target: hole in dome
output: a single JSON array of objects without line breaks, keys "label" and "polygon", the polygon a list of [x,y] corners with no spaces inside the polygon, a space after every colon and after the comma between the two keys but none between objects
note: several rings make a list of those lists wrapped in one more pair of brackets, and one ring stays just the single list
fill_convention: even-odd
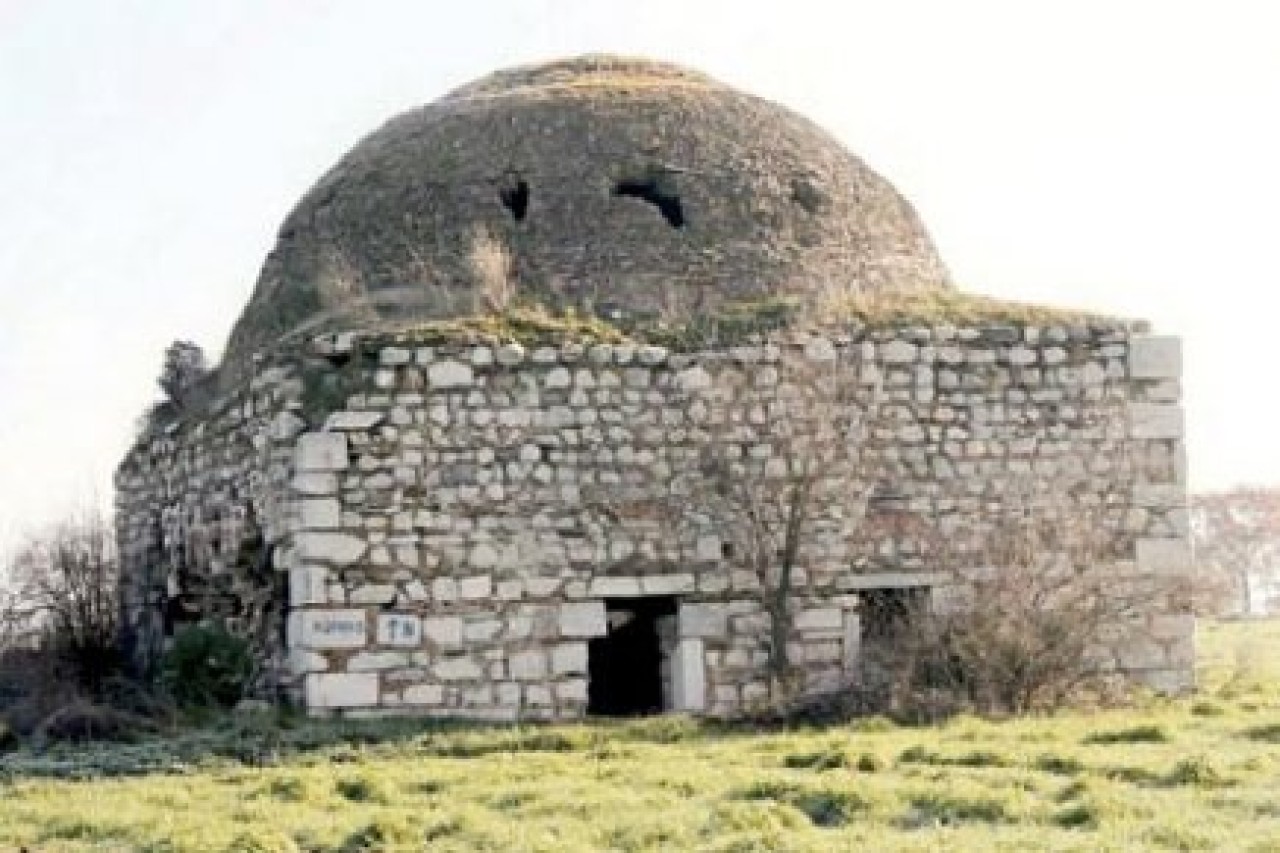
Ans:
[{"label": "hole in dome", "polygon": [[670,175],[651,173],[643,176],[624,178],[615,183],[612,192],[616,196],[636,198],[655,206],[670,226],[674,228],[684,228],[686,221],[680,199],[674,185],[674,180]]},{"label": "hole in dome", "polygon": [[529,197],[529,187],[527,182],[518,176],[510,175],[507,179],[506,184],[500,188],[499,195],[501,203],[511,214],[515,221],[520,222],[524,220],[528,209]]}]

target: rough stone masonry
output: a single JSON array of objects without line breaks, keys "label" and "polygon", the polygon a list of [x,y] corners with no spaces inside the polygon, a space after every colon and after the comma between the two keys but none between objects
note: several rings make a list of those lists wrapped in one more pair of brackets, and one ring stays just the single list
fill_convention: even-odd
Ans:
[{"label": "rough stone masonry", "polygon": [[[868,611],[862,605],[885,590],[917,589],[939,609],[958,606],[980,553],[938,547],[940,542],[980,541],[1030,512],[1048,519],[1097,514],[1104,522],[1116,583],[1190,573],[1177,339],[1145,332],[1145,325],[1066,313],[862,317],[832,326],[799,323],[695,346],[645,344],[643,336],[442,333],[478,309],[458,292],[489,293],[483,278],[411,281],[386,271],[403,247],[353,252],[367,163],[396,157],[398,173],[413,172],[416,123],[480,121],[476,111],[551,123],[555,133],[583,133],[579,118],[602,104],[601,173],[635,169],[622,150],[655,164],[697,160],[699,135],[653,115],[654,87],[670,86],[672,100],[705,96],[716,109],[726,90],[705,77],[685,78],[665,66],[596,57],[503,74],[438,111],[412,114],[359,145],[300,207],[304,226],[285,228],[218,380],[217,396],[199,411],[147,428],[116,474],[123,585],[135,654],[153,660],[181,625],[213,620],[250,639],[262,668],[256,691],[321,713],[410,713],[506,720],[573,719],[620,703],[632,711],[678,710],[732,717],[767,701],[771,691],[772,618],[761,587],[766,585],[698,484],[707,454],[730,450],[741,476],[766,485],[787,476],[786,441],[828,441],[833,402],[858,412],[864,427],[850,451],[861,466],[831,465],[816,479],[817,499],[794,578],[786,648],[805,692],[826,692],[856,681]],[[830,280],[846,282],[850,294],[916,290],[894,278],[928,272],[920,292],[951,292],[907,203],[879,188],[874,240],[843,243],[869,254],[853,263],[803,235],[814,209],[856,217],[858,179],[820,180],[837,160],[865,167],[825,137],[809,163],[794,160],[787,112],[771,134],[742,135],[785,180],[786,214],[748,207],[716,212],[714,239],[699,234],[697,175],[654,184],[655,198],[688,189],[678,229],[657,217],[643,255],[680,240],[673,250],[709,264],[767,228],[771,242],[748,289],[798,298],[809,305],[829,297]],[[518,138],[492,141],[476,169],[510,161],[528,196],[518,220],[509,204],[511,176],[498,172],[478,189],[467,165],[401,195],[394,226],[451,212],[506,238],[519,286],[619,327],[651,318],[664,283],[609,255],[588,259],[597,242],[576,240],[559,219],[540,224],[538,180],[557,164],[530,157]],[[1192,684],[1193,618],[1169,600],[1098,636],[1098,667],[1129,673],[1165,691]],[[419,241],[420,253],[453,252],[427,230],[388,235],[389,219],[371,225],[369,240]],[[581,281],[561,287],[548,271],[577,272],[622,294],[616,306]],[[628,149],[634,123],[657,122],[649,153]],[[599,215],[640,216],[603,185]],[[634,113],[625,109],[636,75],[654,75]],[[891,507],[848,497],[865,486],[892,493]],[[742,303],[738,290],[720,290],[717,311]],[[538,274],[519,278],[521,253],[537,259]],[[386,186],[367,209],[385,218]],[[324,223],[326,205],[341,210],[342,227]],[[676,265],[657,274],[688,288]],[[522,110],[535,80],[536,116]],[[619,278],[602,272],[601,258],[617,261]],[[734,281],[747,282],[752,268],[732,267]]]}]

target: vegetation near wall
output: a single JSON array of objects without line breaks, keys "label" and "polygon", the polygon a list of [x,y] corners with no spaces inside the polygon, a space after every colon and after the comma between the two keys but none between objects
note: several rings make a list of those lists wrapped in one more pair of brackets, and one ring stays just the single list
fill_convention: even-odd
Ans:
[{"label": "vegetation near wall", "polygon": [[139,744],[11,752],[0,757],[0,848],[207,851],[254,850],[630,851],[1035,850],[1273,850],[1280,835],[1280,670],[1271,651],[1280,643],[1280,621],[1209,625],[1201,634],[1201,690],[1194,698],[1140,700],[1131,707],[1039,715],[999,723],[962,715],[942,725],[913,728],[873,717],[843,725],[767,728],[730,727],[671,717],[626,723],[491,727],[402,720],[325,722],[253,714]]}]

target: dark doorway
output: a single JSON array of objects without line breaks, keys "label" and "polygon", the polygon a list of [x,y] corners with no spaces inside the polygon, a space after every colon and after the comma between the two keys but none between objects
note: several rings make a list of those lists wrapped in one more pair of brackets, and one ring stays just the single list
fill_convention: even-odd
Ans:
[{"label": "dark doorway", "polygon": [[662,617],[675,617],[676,601],[669,596],[606,600],[608,634],[589,643],[589,675],[588,714],[608,716],[637,716],[660,713],[664,710],[663,687],[663,645],[659,627]]}]

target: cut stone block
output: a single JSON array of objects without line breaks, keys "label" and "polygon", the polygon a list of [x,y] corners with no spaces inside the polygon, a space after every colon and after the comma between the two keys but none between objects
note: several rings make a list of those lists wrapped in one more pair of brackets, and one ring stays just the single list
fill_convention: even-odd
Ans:
[{"label": "cut stone block", "polygon": [[589,602],[569,603],[561,605],[559,609],[559,628],[561,636],[570,637],[595,637],[604,636],[607,632],[607,623],[604,602]]},{"label": "cut stone block", "polygon": [[676,595],[690,593],[696,589],[696,580],[694,575],[690,573],[650,576],[641,578],[641,587],[644,595]]},{"label": "cut stone block", "polygon": [[298,530],[335,530],[341,526],[341,509],[338,500],[333,497],[300,499],[295,504]]},{"label": "cut stone block", "polygon": [[696,712],[704,710],[706,706],[706,677],[703,640],[691,637],[680,640],[675,647],[671,659],[672,693],[673,710],[679,711]]},{"label": "cut stone block", "polygon": [[346,566],[356,562],[366,553],[368,547],[366,542],[361,538],[345,533],[303,531],[295,537],[297,557],[302,562],[316,561],[327,562],[339,566]]},{"label": "cut stone block", "polygon": [[678,634],[682,637],[718,638],[725,636],[727,629],[727,611],[723,605],[715,603],[681,603],[678,612]]},{"label": "cut stone block", "polygon": [[375,673],[312,673],[305,677],[304,688],[306,705],[312,709],[324,709],[367,707],[378,705],[379,697],[379,676]]},{"label": "cut stone block", "polygon": [[427,379],[431,388],[439,390],[470,387],[474,380],[472,366],[455,361],[448,360],[434,363],[427,368]]},{"label": "cut stone block", "polygon": [[463,630],[463,623],[461,617],[451,616],[438,616],[436,617],[424,617],[421,626],[422,632],[426,639],[438,645],[447,646],[456,646],[462,644]]},{"label": "cut stone block", "polygon": [[593,597],[607,598],[612,597],[635,597],[641,595],[641,583],[639,578],[631,577],[596,577],[591,580],[588,594]]},{"label": "cut stone block", "polygon": [[1129,358],[1130,376],[1135,379],[1163,379],[1178,378],[1182,372],[1182,347],[1180,338],[1172,336],[1143,336],[1134,338],[1130,341]]},{"label": "cut stone block", "polygon": [[1135,403],[1129,405],[1132,437],[1140,439],[1181,439],[1184,434],[1184,414],[1180,406],[1167,404]]},{"label": "cut stone block", "polygon": [[376,641],[382,645],[414,647],[420,644],[422,639],[421,622],[418,616],[407,614],[380,614],[377,619]]},{"label": "cut stone block", "polygon": [[440,705],[444,699],[444,689],[442,685],[432,684],[420,684],[404,689],[402,696],[402,703],[412,705]]},{"label": "cut stone block", "polygon": [[563,643],[555,646],[552,651],[551,666],[552,674],[556,676],[567,675],[586,674],[588,670],[588,643]]},{"label": "cut stone block", "polygon": [[348,441],[344,433],[312,432],[298,436],[295,446],[294,462],[297,471],[337,471],[346,470],[349,464]]},{"label": "cut stone block", "polygon": [[328,571],[325,567],[311,566],[302,566],[289,571],[289,600],[291,608],[317,604],[322,605],[328,603]]},{"label": "cut stone block", "polygon": [[1187,572],[1193,568],[1193,557],[1191,547],[1186,540],[1174,538],[1143,538],[1136,541],[1136,556],[1137,566],[1140,571],[1171,573]]},{"label": "cut stone block", "polygon": [[323,649],[361,648],[367,645],[366,612],[362,609],[346,609],[342,610],[297,610],[290,613],[288,619],[288,640],[291,648]]},{"label": "cut stone block", "polygon": [[331,431],[366,431],[382,423],[385,416],[383,412],[377,411],[339,411],[330,414],[325,423],[325,429]]}]

